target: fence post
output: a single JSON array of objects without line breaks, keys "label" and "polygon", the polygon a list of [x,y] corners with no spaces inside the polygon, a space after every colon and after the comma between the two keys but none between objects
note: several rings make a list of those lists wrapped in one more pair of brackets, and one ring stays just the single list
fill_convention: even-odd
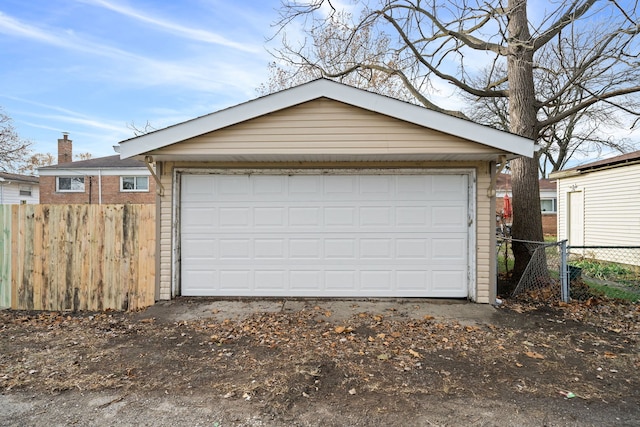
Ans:
[{"label": "fence post", "polygon": [[560,261],[560,272],[561,294],[562,302],[569,303],[569,282],[567,260],[567,240],[562,240],[560,243],[561,260]]}]

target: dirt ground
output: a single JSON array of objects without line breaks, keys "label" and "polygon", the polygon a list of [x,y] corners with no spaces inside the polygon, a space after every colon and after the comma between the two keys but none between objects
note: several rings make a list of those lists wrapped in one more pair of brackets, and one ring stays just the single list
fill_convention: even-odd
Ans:
[{"label": "dirt ground", "polygon": [[0,425],[15,426],[87,425],[338,426],[522,425],[529,426],[640,425],[640,305],[592,299],[580,303],[546,305],[509,301],[498,307],[451,301],[393,300],[372,301],[316,300],[284,301],[280,300],[236,301],[185,298],[159,304],[139,313],[77,313],[0,311]]}]

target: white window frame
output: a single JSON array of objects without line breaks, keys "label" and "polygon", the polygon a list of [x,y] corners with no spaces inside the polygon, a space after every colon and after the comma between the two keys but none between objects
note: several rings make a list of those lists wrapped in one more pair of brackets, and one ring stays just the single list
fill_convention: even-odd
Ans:
[{"label": "white window frame", "polygon": [[31,197],[32,195],[32,186],[30,185],[20,185],[19,190],[19,195],[22,196],[27,196]]},{"label": "white window frame", "polygon": [[[149,177],[147,176],[132,175],[128,175],[126,176],[120,176],[120,192],[149,192]],[[125,189],[124,186],[124,179],[126,179],[127,178],[133,178],[134,182],[134,187],[136,188],[130,189]],[[142,189],[138,189],[137,187],[138,183],[138,179],[140,179],[143,178],[147,180],[147,183],[146,188]]]},{"label": "white window frame", "polygon": [[542,204],[542,201],[551,201],[553,206],[553,210],[549,211],[546,211],[541,209],[541,213],[544,214],[557,214],[557,198],[549,197],[545,197],[540,199]]},{"label": "white window frame", "polygon": [[[78,193],[85,193],[85,176],[56,176],[56,192],[65,193],[69,192]],[[60,189],[60,179],[70,179],[70,189]],[[82,181],[82,189],[73,189],[73,180]]]}]

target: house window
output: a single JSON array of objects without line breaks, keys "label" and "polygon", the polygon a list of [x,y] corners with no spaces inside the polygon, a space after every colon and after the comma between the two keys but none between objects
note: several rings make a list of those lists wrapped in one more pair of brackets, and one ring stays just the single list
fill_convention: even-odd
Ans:
[{"label": "house window", "polygon": [[19,189],[19,195],[22,196],[31,196],[32,194],[32,190],[31,186],[26,185],[22,185]]},{"label": "house window", "polygon": [[121,179],[121,192],[141,192],[149,190],[149,176],[122,176]]},{"label": "house window", "polygon": [[541,209],[542,213],[556,213],[557,211],[557,199],[555,198],[552,198],[548,199],[541,199]]},{"label": "house window", "polygon": [[84,185],[84,177],[56,177],[56,192],[84,192],[85,188]]}]

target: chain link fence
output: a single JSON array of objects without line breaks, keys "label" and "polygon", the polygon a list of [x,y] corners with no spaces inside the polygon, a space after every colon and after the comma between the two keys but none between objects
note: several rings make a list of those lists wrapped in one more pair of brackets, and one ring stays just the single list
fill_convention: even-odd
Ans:
[{"label": "chain link fence", "polygon": [[569,271],[588,280],[594,280],[601,283],[626,288],[633,292],[640,292],[640,246],[567,246],[567,260]]},{"label": "chain link fence", "polygon": [[[563,257],[566,253],[566,241],[558,242],[535,242],[514,239],[498,236],[498,252],[497,256],[498,262],[498,285],[512,297],[526,295],[534,299],[553,300],[567,299],[564,294],[568,292],[562,272],[566,270]],[[530,260],[518,283],[513,281],[512,273],[515,260],[512,248],[514,242],[522,245],[529,252]]]},{"label": "chain link fence", "polygon": [[[640,293],[640,246],[567,246],[566,241],[554,242],[536,242],[517,240],[502,236],[497,236],[498,288],[503,296],[520,297],[525,296],[532,299],[546,301],[561,300],[567,302],[570,298],[579,299],[584,295],[589,295],[589,283],[618,287],[633,292]],[[522,276],[516,283],[512,277],[513,266],[515,261],[512,248],[514,242],[522,245],[529,252],[530,260]]]}]

